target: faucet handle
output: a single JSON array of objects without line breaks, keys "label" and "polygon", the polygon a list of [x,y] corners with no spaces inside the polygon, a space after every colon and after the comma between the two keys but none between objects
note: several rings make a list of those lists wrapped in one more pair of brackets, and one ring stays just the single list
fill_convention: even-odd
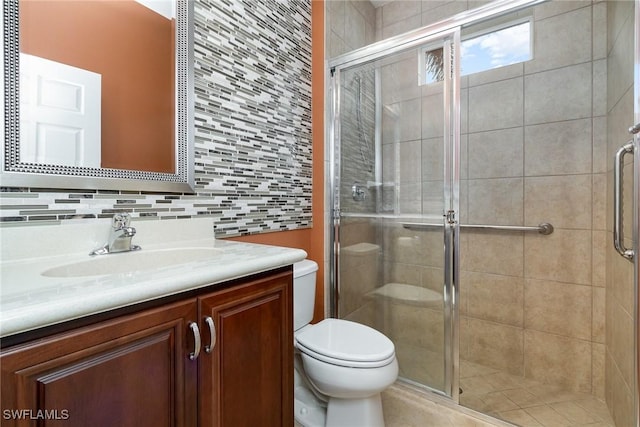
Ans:
[{"label": "faucet handle", "polygon": [[134,227],[130,227],[131,217],[128,213],[115,213],[112,218],[112,230],[111,228],[108,242],[103,246],[92,251],[89,255],[100,255],[119,252],[123,252],[141,250],[140,246],[131,244],[131,239],[136,235],[136,230]]},{"label": "faucet handle", "polygon": [[114,230],[120,230],[129,227],[131,220],[131,216],[127,213],[116,213],[113,217],[112,222],[112,226]]}]

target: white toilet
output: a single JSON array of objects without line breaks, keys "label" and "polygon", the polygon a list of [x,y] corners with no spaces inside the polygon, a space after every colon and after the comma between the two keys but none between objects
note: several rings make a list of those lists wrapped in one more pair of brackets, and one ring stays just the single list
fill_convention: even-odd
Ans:
[{"label": "white toilet", "polygon": [[367,326],[341,319],[326,319],[316,324],[309,324],[313,316],[317,264],[309,259],[294,264],[294,338],[296,350],[295,371],[295,417],[297,422],[305,427],[338,426],[359,427],[373,427],[384,426],[380,393],[396,380],[398,373],[394,344],[383,334]]}]

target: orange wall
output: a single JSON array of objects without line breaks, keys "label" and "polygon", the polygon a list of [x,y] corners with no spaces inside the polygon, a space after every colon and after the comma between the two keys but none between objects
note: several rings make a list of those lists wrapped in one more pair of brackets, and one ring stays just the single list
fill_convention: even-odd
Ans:
[{"label": "orange wall", "polygon": [[20,14],[20,51],[26,53],[96,72],[102,75],[102,167],[174,173],[174,91],[173,87],[174,63],[174,23],[132,0],[69,1],[65,0],[25,0],[19,2]]},{"label": "orange wall", "polygon": [[312,0],[312,134],[313,170],[312,185],[313,189],[312,200],[312,214],[313,226],[309,229],[268,233],[232,238],[231,240],[299,248],[305,250],[308,254],[308,258],[317,262],[319,267],[316,290],[316,303],[313,323],[324,319],[324,183],[324,22],[324,0]]}]

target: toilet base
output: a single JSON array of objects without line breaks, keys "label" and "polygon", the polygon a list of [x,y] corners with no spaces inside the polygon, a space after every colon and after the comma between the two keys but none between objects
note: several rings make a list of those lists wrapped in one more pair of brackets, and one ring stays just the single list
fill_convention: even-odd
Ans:
[{"label": "toilet base", "polygon": [[295,398],[294,403],[294,417],[296,422],[304,427],[325,427],[326,423],[326,408],[325,404],[317,399],[310,390],[303,386],[300,385],[295,388],[294,394]]},{"label": "toilet base", "polygon": [[356,427],[360,426],[365,427],[384,427],[384,421],[381,400],[381,396],[379,393],[369,397],[357,399],[350,399],[330,398],[327,409],[326,427]]}]

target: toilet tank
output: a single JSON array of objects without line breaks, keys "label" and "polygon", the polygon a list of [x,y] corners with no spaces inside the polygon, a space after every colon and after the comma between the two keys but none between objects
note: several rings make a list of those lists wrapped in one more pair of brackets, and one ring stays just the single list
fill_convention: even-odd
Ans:
[{"label": "toilet tank", "polygon": [[294,300],[293,304],[294,314],[294,331],[310,323],[313,317],[315,299],[316,273],[318,269],[318,265],[314,261],[308,260],[304,260],[294,264],[293,296]]}]

